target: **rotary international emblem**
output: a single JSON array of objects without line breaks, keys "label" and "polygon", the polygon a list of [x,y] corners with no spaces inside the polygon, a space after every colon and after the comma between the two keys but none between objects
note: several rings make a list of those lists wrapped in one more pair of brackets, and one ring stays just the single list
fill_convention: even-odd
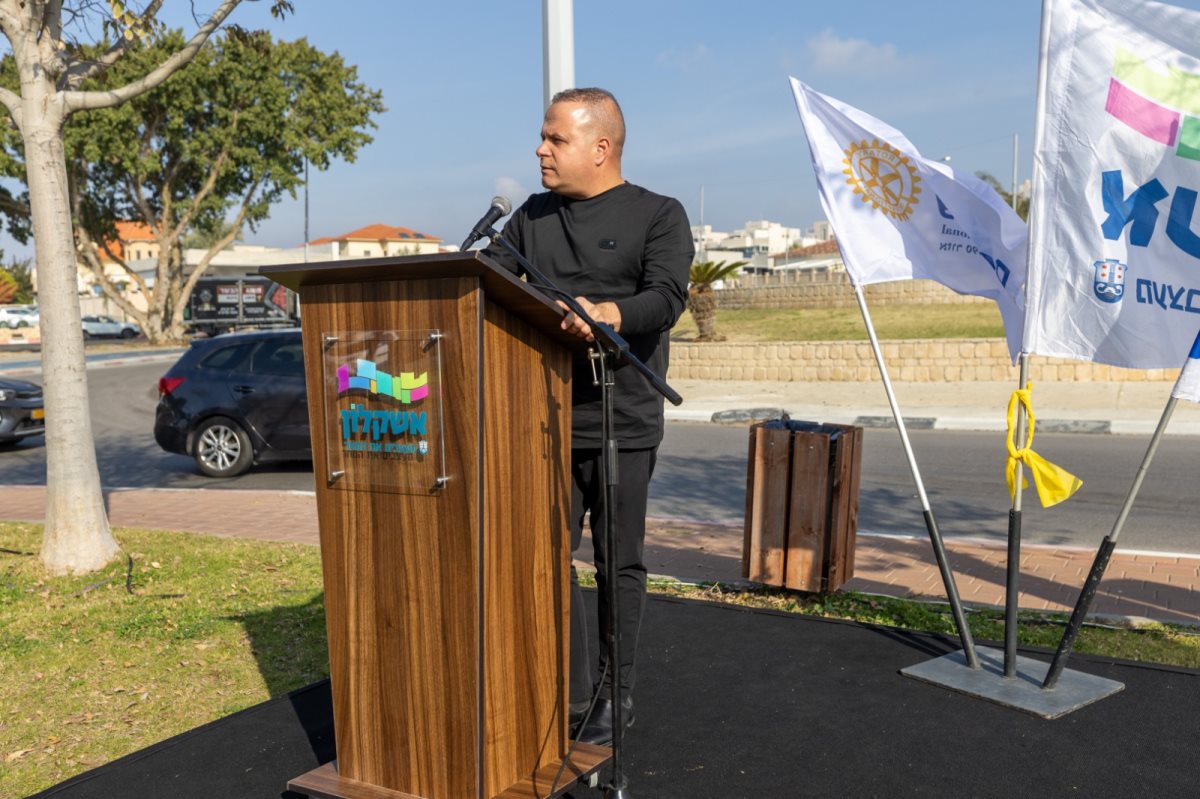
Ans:
[{"label": "rotary international emblem", "polygon": [[865,140],[853,143],[844,152],[846,157],[843,161],[847,181],[862,200],[897,221],[907,221],[918,200],[920,179],[915,168],[907,156],[889,144],[875,139],[869,142]]}]

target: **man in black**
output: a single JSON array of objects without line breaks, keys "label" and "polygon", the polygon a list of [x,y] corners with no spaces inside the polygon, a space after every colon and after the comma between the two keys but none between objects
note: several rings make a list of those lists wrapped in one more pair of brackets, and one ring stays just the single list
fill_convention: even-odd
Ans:
[{"label": "man in black", "polygon": [[[560,289],[572,295],[595,321],[610,325],[629,342],[631,352],[664,378],[668,367],[668,332],[684,309],[693,247],[688,220],[680,203],[624,181],[620,169],[626,129],[619,105],[609,92],[599,89],[573,89],[558,93],[546,112],[537,151],[545,193],[532,195],[512,216],[502,234]],[[573,721],[580,721],[595,690],[601,691],[594,714],[576,737],[591,743],[608,743],[612,737],[612,710],[609,685],[599,685],[590,650],[598,647],[599,673],[605,673],[609,614],[606,584],[604,485],[600,482],[601,396],[586,353],[578,354],[573,369],[571,550],[581,544],[584,515],[590,512],[598,589],[599,627],[597,636],[589,636],[576,574],[572,566],[570,706]],[[648,486],[663,433],[663,399],[635,369],[622,363],[615,371],[614,431],[618,442],[617,563],[621,651],[620,678],[625,694],[624,722],[632,725],[635,654],[645,601],[646,577],[643,554]],[[583,320],[568,312],[562,328],[591,342],[592,330]],[[494,244],[487,254],[514,271],[519,271],[514,259]]]}]

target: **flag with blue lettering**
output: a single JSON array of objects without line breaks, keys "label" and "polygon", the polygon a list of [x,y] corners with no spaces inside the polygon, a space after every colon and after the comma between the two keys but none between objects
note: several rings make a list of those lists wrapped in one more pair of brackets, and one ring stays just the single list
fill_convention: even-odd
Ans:
[{"label": "flag with blue lettering", "polygon": [[1200,404],[1200,333],[1198,333],[1171,394],[1172,397]]},{"label": "flag with blue lettering", "polygon": [[1188,353],[1200,319],[1200,220],[1194,220],[1200,178],[1200,13],[1146,0],[1045,0],[1030,225],[1030,249],[1025,346],[1030,353],[1076,358],[1130,368],[1176,368]]},{"label": "flag with blue lettering", "polygon": [[988,184],[972,176],[956,174],[947,164],[925,160],[902,133],[866,113],[820,93],[792,77],[793,94],[808,138],[822,205],[834,231],[846,270],[856,285],[913,279],[932,279],[959,293],[986,297],[997,302],[1014,362],[1020,350],[1024,319],[1027,231],[1025,224]]}]

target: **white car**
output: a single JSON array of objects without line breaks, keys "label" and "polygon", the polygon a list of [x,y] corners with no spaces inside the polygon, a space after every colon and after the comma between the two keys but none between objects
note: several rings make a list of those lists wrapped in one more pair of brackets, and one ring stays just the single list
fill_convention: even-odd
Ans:
[{"label": "white car", "polygon": [[13,329],[24,327],[38,326],[40,319],[39,314],[36,308],[29,306],[9,306],[0,308],[0,325]]},{"label": "white car", "polygon": [[82,325],[83,335],[85,339],[100,337],[111,337],[132,338],[141,334],[140,328],[132,322],[119,322],[107,316],[91,315],[84,315],[82,319]]}]

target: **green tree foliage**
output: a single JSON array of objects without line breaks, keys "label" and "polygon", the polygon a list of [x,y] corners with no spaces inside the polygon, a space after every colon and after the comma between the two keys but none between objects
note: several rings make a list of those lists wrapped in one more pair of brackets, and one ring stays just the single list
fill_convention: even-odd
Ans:
[{"label": "green tree foliage", "polygon": [[[982,171],[975,173],[977,177],[992,187],[1008,206],[1013,207],[1012,198],[1012,192],[1006,191],[996,177],[987,172]],[[1026,194],[1018,192],[1015,210],[1022,220],[1028,220],[1030,197]]]},{"label": "green tree foliage", "polygon": [[18,291],[17,283],[13,276],[6,271],[0,269],[0,304],[7,304],[17,302],[16,298]]},{"label": "green tree foliage", "polygon": [[738,261],[734,263],[705,261],[692,264],[690,268],[688,296],[686,305],[687,309],[692,315],[697,327],[697,341],[715,341],[720,339],[716,331],[716,300],[714,284],[735,275],[748,261]]},{"label": "green tree foliage", "polygon": [[[275,41],[268,32],[233,29],[209,41],[189,66],[157,88],[117,107],[75,116],[66,124],[65,135],[73,218],[80,257],[104,292],[138,323],[152,341],[178,340],[183,334],[183,310],[192,288],[217,253],[268,217],[272,205],[302,186],[305,158],[317,170],[327,169],[336,158],[351,161],[370,140],[374,117],[384,110],[380,94],[357,81],[357,70],[339,55],[322,53],[303,39],[292,42]],[[128,83],[183,46],[183,33],[171,30],[148,45],[133,45],[123,59],[84,88],[99,90]],[[127,267],[117,246],[116,221],[144,222],[160,247],[153,281]],[[207,252],[195,269],[184,268],[184,242],[203,244]],[[141,311],[120,290],[121,284],[137,285],[150,307]],[[105,261],[118,263],[123,274],[110,276],[102,266]],[[19,166],[19,153],[9,149],[12,164]]]},{"label": "green tree foliage", "polygon": [[[34,297],[32,277],[32,266],[30,258],[13,261],[4,267],[0,269],[0,281],[8,279],[15,288],[12,298],[4,301],[19,304],[29,304],[33,302]],[[3,254],[0,250],[0,259]]]}]

